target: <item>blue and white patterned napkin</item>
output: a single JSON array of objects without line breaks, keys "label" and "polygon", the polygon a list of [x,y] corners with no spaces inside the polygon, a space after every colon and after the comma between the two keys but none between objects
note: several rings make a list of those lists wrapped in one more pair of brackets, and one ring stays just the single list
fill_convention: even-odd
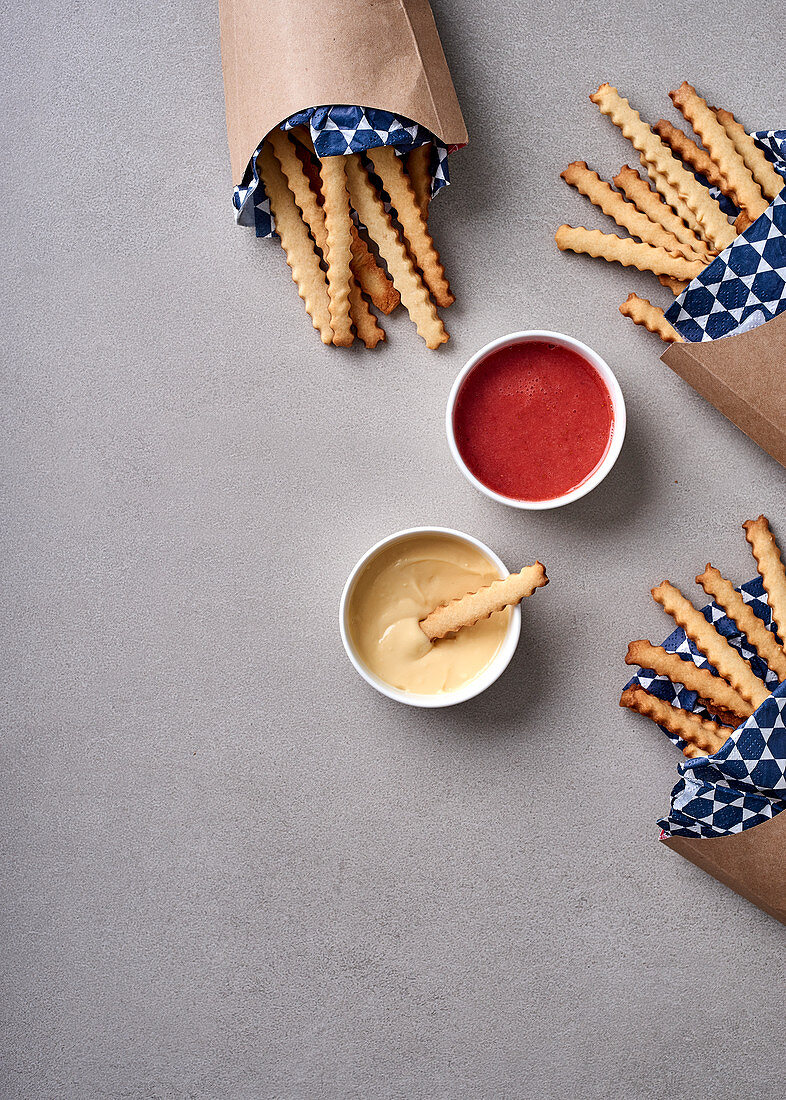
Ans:
[{"label": "blue and white patterned napkin", "polygon": [[[304,109],[281,123],[280,129],[288,130],[298,126],[308,126],[316,153],[320,156],[342,155],[384,145],[393,145],[401,154],[427,142],[432,142],[432,195],[449,183],[447,159],[450,150],[433,136],[429,130],[412,121],[384,110],[351,106],[324,106]],[[238,224],[255,227],[256,237],[271,237],[274,232],[274,225],[264,187],[257,174],[256,159],[261,143],[249,162],[242,183],[233,190],[233,201],[236,211],[235,217]]]},{"label": "blue and white patterned napkin", "polygon": [[[764,679],[773,692],[753,714],[735,730],[717,753],[710,757],[687,760],[678,766],[680,778],[672,793],[669,814],[657,824],[668,836],[715,837],[737,832],[763,822],[786,809],[786,682],[778,685],[777,677],[750,647],[734,622],[715,603],[703,607],[704,617],[750,662],[755,673]],[[709,718],[696,693],[649,670],[642,670],[630,681],[669,703]],[[772,630],[772,618],[761,579],[757,577],[739,588],[740,593],[756,614]],[[662,643],[664,648],[692,660],[698,667],[711,668],[709,662],[679,627]],[[681,739],[665,730],[667,736],[680,748],[685,744]]]},{"label": "blue and white patterned napkin", "polygon": [[[666,318],[688,342],[707,341],[747,331],[771,319],[786,308],[786,192],[782,190],[762,215],[692,281],[666,312]],[[777,172],[786,178],[786,130],[757,132],[752,135],[774,165]],[[734,218],[739,211],[713,187],[710,192],[719,200],[724,211]]]}]

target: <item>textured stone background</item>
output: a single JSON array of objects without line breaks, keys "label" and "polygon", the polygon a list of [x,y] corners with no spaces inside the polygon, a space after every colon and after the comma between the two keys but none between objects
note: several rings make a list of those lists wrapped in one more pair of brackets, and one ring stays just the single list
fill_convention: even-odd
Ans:
[{"label": "textured stone background", "polygon": [[[277,246],[233,226],[215,3],[25,4],[6,17],[3,276],[10,301],[3,406],[4,523],[3,900],[4,1096],[23,1098],[618,1098],[736,1100],[744,1094],[778,1095],[784,1082],[784,928],[657,844],[654,822],[665,807],[679,757],[652,725],[617,708],[626,641],[670,632],[647,590],[666,575],[696,597],[692,579],[710,558],[739,582],[754,574],[740,521],[765,511],[786,541],[784,471],[659,363],[660,343],[616,313],[630,289],[667,302],[653,277],[556,251],[551,234],[562,220],[606,228],[603,217],[557,178],[569,160],[584,158],[608,176],[633,155],[586,97],[604,79],[619,84],[648,118],[673,117],[666,92],[686,77],[749,126],[785,125],[781,3],[765,0],[745,6],[631,0],[624,8],[591,0],[533,5],[437,0],[436,13],[472,140],[452,161],[453,187],[433,206],[433,227],[458,296],[446,349],[429,354],[404,315],[388,321],[389,343],[374,354],[323,348],[306,320]],[[511,565],[541,556],[553,583],[528,604],[519,654],[497,687],[466,707],[426,714],[386,702],[353,674],[335,625],[340,588],[359,554],[384,534],[415,523],[452,524],[482,537]],[[511,512],[474,493],[452,465],[441,428],[445,398],[460,365],[489,338],[521,327],[559,328],[592,344],[616,370],[629,404],[629,437],[616,469],[599,490],[569,509],[541,515]]]}]

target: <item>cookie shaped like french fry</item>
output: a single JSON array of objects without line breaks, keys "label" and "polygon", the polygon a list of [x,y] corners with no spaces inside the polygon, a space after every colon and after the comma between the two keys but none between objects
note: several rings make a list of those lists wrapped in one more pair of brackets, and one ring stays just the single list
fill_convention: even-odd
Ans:
[{"label": "cookie shaped like french fry", "polygon": [[349,154],[345,156],[347,177],[351,203],[378,248],[404,304],[419,333],[429,348],[435,348],[448,340],[448,335],[424,284],[416,270],[411,259],[392,224],[391,219],[369,178],[366,170],[357,154]]},{"label": "cookie shaped like french fry", "polygon": [[639,152],[648,170],[652,169],[655,173],[656,187],[660,176],[670,186],[694,216],[705,238],[721,249],[727,247],[734,238],[734,231],[718,204],[689,171],[673,156],[668,148],[616,89],[604,83],[590,98],[621,130]]},{"label": "cookie shaped like french fry", "polygon": [[344,165],[345,156],[339,155],[323,158],[320,163],[327,244],[326,262],[331,319],[335,344],[339,346],[350,346],[353,341],[350,312],[351,217]]},{"label": "cookie shaped like french fry", "polygon": [[734,223],[735,230],[738,235],[744,233],[753,223],[753,219],[749,216],[747,212],[743,210],[738,216]]},{"label": "cookie shaped like french fry", "polygon": [[763,583],[774,624],[781,642],[786,646],[786,573],[778,545],[771,531],[768,520],[761,514],[757,520],[746,521],[743,525],[748,543],[751,547]]},{"label": "cookie shaped like french fry", "polygon": [[703,574],[697,575],[696,580],[704,590],[725,612],[730,619],[734,621],[761,658],[778,677],[779,682],[786,680],[786,654],[774,635],[754,612],[751,606],[744,601],[741,595],[727,579],[712,565],[708,564]]},{"label": "cookie shaped like french fry", "polygon": [[744,128],[728,110],[718,109],[714,113],[724,129],[767,199],[773,200],[786,185],[784,178],[777,173],[771,163]]},{"label": "cookie shaped like french fry", "polygon": [[626,165],[621,168],[617,176],[613,177],[613,182],[634,205],[652,221],[661,226],[697,255],[707,260],[712,259],[712,253],[706,242],[700,239],[692,229],[686,225],[657,192],[653,191],[637,170]]},{"label": "cookie shaped like french fry", "polygon": [[407,160],[407,170],[418,205],[425,221],[427,218],[428,210],[431,198],[432,179],[430,167],[432,146],[430,142],[414,148],[409,154]]},{"label": "cookie shaped like french fry", "polygon": [[691,280],[699,274],[705,265],[700,259],[689,260],[661,248],[582,227],[575,228],[564,224],[556,231],[555,240],[561,251],[567,250],[605,259],[609,262],[618,262],[624,266],[634,267],[641,271],[649,271],[683,280]]},{"label": "cookie shaped like french fry", "polygon": [[754,673],[751,667],[735,649],[717,631],[681,592],[667,581],[663,581],[660,585],[652,589],[653,598],[669,613],[711,664],[754,709],[766,699],[769,693],[764,683]]},{"label": "cookie shaped like french fry", "polygon": [[681,159],[704,177],[710,185],[716,186],[725,194],[732,197],[728,192],[726,180],[721,172],[706,150],[702,149],[686,134],[667,120],[661,119],[652,127],[658,135],[672,150]]},{"label": "cookie shaped like french fry", "polygon": [[583,161],[575,161],[561,174],[561,178],[577,189],[630,234],[651,245],[664,248],[688,259],[695,258],[696,254],[671,233],[655,222],[615,190]]},{"label": "cookie shaped like french fry", "polygon": [[753,707],[721,677],[713,675],[708,669],[697,667],[690,658],[684,660],[676,653],[654,645],[644,639],[630,642],[625,660],[627,664],[653,670],[656,674],[666,676],[673,684],[682,684],[689,690],[697,692],[700,698],[715,707],[730,712],[739,719],[745,719],[753,713]]},{"label": "cookie shaped like french fry", "polygon": [[542,563],[537,562],[517,573],[492,583],[474,592],[458,598],[435,609],[420,622],[420,627],[432,642],[464,627],[469,626],[508,606],[513,606],[532,594],[535,590],[549,583]]},{"label": "cookie shaped like french fry", "polygon": [[692,85],[685,81],[678,90],[668,93],[673,103],[691,124],[726,181],[726,191],[737,205],[755,220],[766,208],[768,203],[730,138],[714,113]]},{"label": "cookie shaped like french fry", "polygon": [[326,280],[306,225],[270,145],[265,143],[257,158],[257,167],[270,203],[276,229],[295,283],[314,326],[319,332],[323,343],[330,344],[333,340],[333,333],[330,322],[330,310]]},{"label": "cookie shaped like french fry", "polygon": [[381,146],[367,150],[367,154],[396,212],[411,254],[422,274],[425,283],[438,306],[446,308],[456,300],[445,276],[444,269],[409,180],[404,171],[403,164],[392,146]]},{"label": "cookie shaped like french fry", "polygon": [[619,305],[619,313],[630,318],[635,324],[643,326],[649,331],[656,334],[665,342],[684,342],[684,338],[674,329],[666,319],[663,310],[652,304],[649,300],[640,298],[632,292],[623,304]]},{"label": "cookie shaped like french fry", "polygon": [[683,750],[686,756],[711,755],[718,752],[733,730],[717,723],[676,707],[650,694],[637,685],[625,689],[620,700],[620,706],[629,708],[642,715],[650,718],[673,734],[681,738],[694,751]]}]

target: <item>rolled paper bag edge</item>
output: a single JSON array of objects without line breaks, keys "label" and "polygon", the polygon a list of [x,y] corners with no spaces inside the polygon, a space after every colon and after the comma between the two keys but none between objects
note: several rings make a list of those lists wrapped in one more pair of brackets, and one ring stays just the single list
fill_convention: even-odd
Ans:
[{"label": "rolled paper bag edge", "polygon": [[747,332],[726,336],[714,341],[674,343],[660,356],[662,361],[778,462],[786,468],[786,311]]},{"label": "rolled paper bag edge", "polygon": [[782,923],[786,925],[786,811],[782,811],[774,817],[742,831],[721,837],[701,838],[679,836],[661,837],[659,841]]},{"label": "rolled paper bag edge", "polygon": [[428,0],[378,0],[373,6],[363,0],[221,0],[219,5],[227,126],[233,182],[240,185],[253,152],[272,129],[297,112],[313,106],[349,105],[382,109],[419,123],[449,147],[467,144],[467,131]]}]

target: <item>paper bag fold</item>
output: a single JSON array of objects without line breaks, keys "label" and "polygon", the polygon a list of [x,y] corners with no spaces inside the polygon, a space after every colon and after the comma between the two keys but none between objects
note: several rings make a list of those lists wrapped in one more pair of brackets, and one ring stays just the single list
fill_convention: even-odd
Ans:
[{"label": "paper bag fold", "polygon": [[665,363],[782,465],[786,467],[786,312],[745,333],[708,342],[673,343],[661,358]]},{"label": "paper bag fold", "polygon": [[270,130],[294,113],[312,106],[351,105],[384,109],[419,122],[448,146],[467,143],[466,129],[428,0],[220,0],[220,19],[228,136],[234,184],[240,184],[250,157]]},{"label": "paper bag fold", "polygon": [[768,821],[734,834],[716,838],[691,838],[678,836],[665,838],[663,843],[778,920],[786,925],[786,810]]}]

